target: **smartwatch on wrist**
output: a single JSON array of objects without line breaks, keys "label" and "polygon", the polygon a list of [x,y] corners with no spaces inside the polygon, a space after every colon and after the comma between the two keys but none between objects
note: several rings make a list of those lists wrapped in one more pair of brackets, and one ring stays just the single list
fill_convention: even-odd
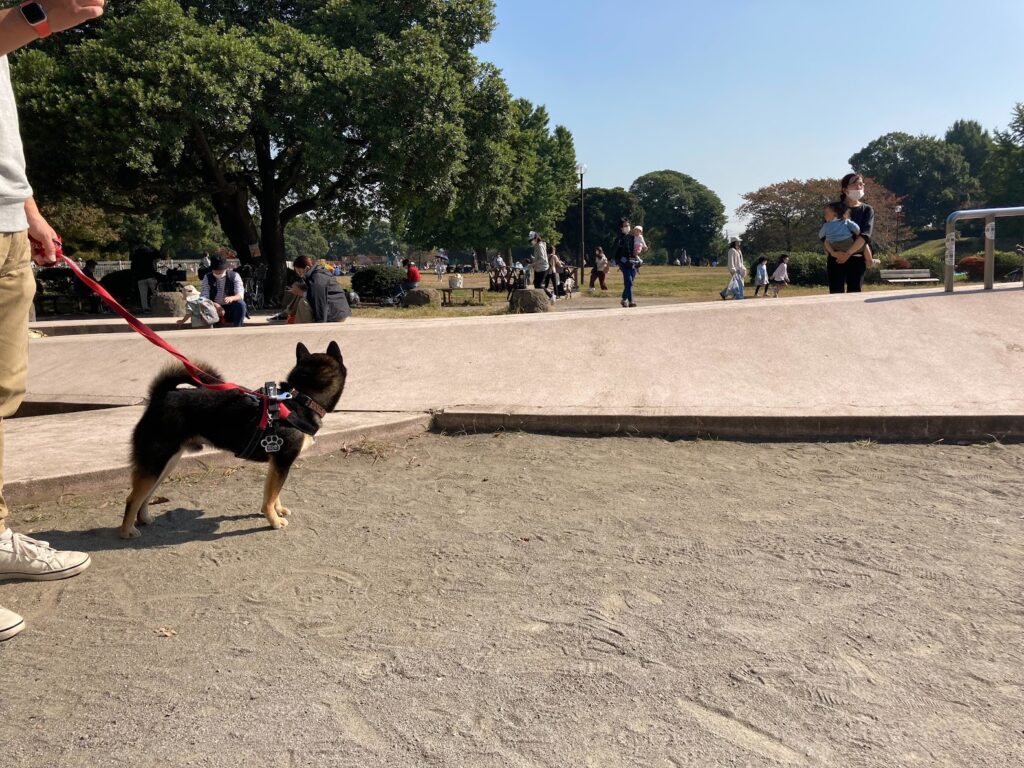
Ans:
[{"label": "smartwatch on wrist", "polygon": [[49,22],[45,9],[35,0],[29,0],[20,6],[20,12],[29,25],[37,34],[39,38],[43,38],[48,37],[51,33]]}]

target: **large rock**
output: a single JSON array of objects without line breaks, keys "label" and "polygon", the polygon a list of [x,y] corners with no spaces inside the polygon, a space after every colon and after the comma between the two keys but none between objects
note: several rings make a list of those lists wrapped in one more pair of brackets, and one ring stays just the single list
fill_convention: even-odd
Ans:
[{"label": "large rock", "polygon": [[407,291],[403,296],[401,300],[401,306],[405,307],[416,306],[424,306],[431,305],[440,307],[441,303],[440,293],[436,290],[432,288],[418,288]]},{"label": "large rock", "polygon": [[509,312],[514,313],[528,313],[547,312],[552,310],[551,301],[543,289],[518,289],[512,292],[509,302]]},{"label": "large rock", "polygon": [[154,317],[182,317],[185,312],[185,301],[183,296],[179,291],[173,292],[159,292],[152,295],[150,300],[152,313]]}]

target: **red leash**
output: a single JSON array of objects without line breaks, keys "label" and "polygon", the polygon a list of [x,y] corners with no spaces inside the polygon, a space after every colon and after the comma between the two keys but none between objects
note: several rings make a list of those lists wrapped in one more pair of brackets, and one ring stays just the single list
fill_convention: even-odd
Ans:
[{"label": "red leash", "polygon": [[[266,428],[269,418],[269,399],[266,394],[254,391],[233,383],[223,382],[195,365],[188,358],[127,310],[104,288],[97,282],[84,273],[76,263],[63,254],[58,244],[57,254],[80,280],[103,300],[110,308],[127,322],[131,328],[155,345],[163,349],[181,362],[195,383],[204,388],[216,391],[238,391],[259,399],[262,407],[260,429]],[[281,402],[279,406],[281,419],[287,418],[290,410]]]}]

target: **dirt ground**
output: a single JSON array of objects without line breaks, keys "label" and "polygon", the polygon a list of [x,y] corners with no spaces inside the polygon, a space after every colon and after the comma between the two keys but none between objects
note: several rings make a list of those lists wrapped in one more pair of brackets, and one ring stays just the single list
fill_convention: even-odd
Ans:
[{"label": "dirt ground", "polygon": [[1024,517],[1021,487],[1024,446],[889,446],[869,444],[749,444],[631,439],[581,439],[504,434],[455,437],[428,435],[397,446],[366,445],[363,451],[308,460],[298,465],[283,497],[294,513],[286,531],[269,531],[257,514],[262,470],[219,471],[166,484],[156,524],[131,544],[115,538],[123,491],[15,511],[18,530],[95,553],[92,569],[69,582],[0,585],[0,603],[27,616],[30,629],[0,647],[0,765],[14,766],[565,766],[679,768],[683,766],[1019,766],[1024,747]]}]

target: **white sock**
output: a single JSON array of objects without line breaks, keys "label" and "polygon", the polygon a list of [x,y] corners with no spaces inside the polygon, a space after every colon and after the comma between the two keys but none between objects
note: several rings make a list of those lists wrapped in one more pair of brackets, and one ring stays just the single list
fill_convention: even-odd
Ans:
[{"label": "white sock", "polygon": [[13,535],[13,531],[7,527],[2,534],[0,532],[0,541],[6,541],[11,539]]}]

